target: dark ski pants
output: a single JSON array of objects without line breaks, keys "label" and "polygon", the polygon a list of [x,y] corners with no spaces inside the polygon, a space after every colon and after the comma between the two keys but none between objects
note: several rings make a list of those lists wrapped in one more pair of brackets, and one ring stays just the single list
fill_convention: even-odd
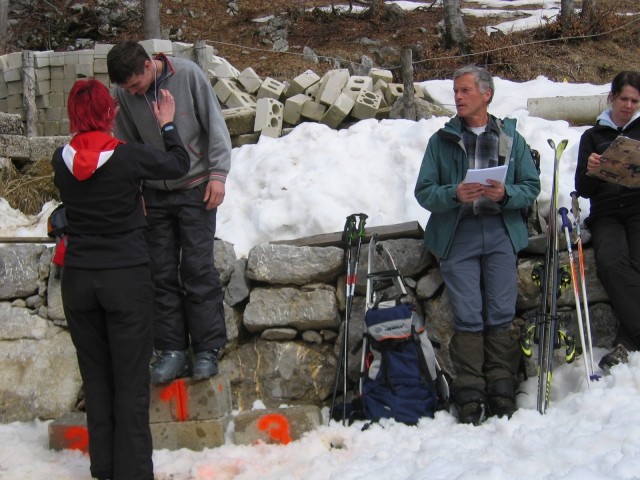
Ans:
[{"label": "dark ski pants", "polygon": [[454,393],[470,388],[485,394],[488,388],[490,393],[494,383],[502,381],[515,382],[515,375],[521,354],[519,345],[508,331],[514,317],[517,297],[517,259],[509,236],[501,216],[497,215],[467,217],[460,219],[447,258],[441,260],[440,267],[455,317],[455,333],[450,345],[450,352],[456,373],[456,379],[453,386]]},{"label": "dark ski pants", "polygon": [[144,195],[147,212],[148,227],[146,235],[152,261],[151,265],[155,291],[156,317],[154,321],[154,345],[157,350],[186,350],[191,343],[194,353],[224,346],[227,340],[223,304],[224,293],[220,281],[219,274],[214,265],[214,239],[216,227],[216,210],[206,210],[203,202],[205,184],[187,190],[166,191],[145,188]]},{"label": "dark ski pants", "polygon": [[150,382],[149,364],[152,353],[153,289],[149,267],[145,265],[118,269],[94,270],[64,267],[61,283],[63,305],[72,340],[76,349],[79,367],[84,386],[84,394],[89,435],[89,449],[92,477],[119,480],[153,480],[152,441],[149,425]]},{"label": "dark ski pants", "polygon": [[630,350],[640,350],[640,212],[632,214],[617,213],[590,219],[589,226],[592,236],[598,277],[602,283],[620,322],[616,343],[622,343]]}]

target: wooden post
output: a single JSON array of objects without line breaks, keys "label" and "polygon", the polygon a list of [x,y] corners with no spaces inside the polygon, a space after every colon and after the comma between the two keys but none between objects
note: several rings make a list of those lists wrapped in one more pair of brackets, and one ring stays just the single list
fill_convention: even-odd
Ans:
[{"label": "wooden post", "polygon": [[8,20],[8,0],[0,0],[0,54],[5,54],[7,46]]},{"label": "wooden post", "polygon": [[404,47],[401,52],[401,59],[402,75],[404,87],[403,96],[404,118],[410,120],[416,120],[416,112],[414,96],[413,76],[412,55],[412,50],[408,47]]},{"label": "wooden post", "polygon": [[35,55],[33,51],[27,50],[23,50],[22,55],[23,69],[22,74],[23,96],[23,104],[25,112],[26,132],[27,137],[33,137],[37,136],[37,111],[35,99]]},{"label": "wooden post", "polygon": [[194,45],[195,53],[195,61],[200,67],[204,72],[206,74],[208,74],[207,69],[208,62],[206,45],[206,41],[202,40],[197,40]]}]

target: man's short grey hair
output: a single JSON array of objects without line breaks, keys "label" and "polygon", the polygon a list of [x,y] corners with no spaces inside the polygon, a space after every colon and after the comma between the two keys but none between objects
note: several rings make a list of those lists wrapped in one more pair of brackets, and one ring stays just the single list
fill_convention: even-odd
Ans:
[{"label": "man's short grey hair", "polygon": [[479,90],[483,93],[491,89],[491,94],[488,103],[491,103],[495,90],[493,78],[489,71],[482,67],[471,65],[456,70],[453,75],[453,79],[454,81],[461,76],[467,74],[473,75]]}]

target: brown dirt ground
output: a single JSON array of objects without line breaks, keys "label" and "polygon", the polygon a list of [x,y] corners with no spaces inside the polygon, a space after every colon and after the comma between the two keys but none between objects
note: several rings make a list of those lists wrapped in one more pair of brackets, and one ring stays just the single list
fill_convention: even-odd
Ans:
[{"label": "brown dirt ground", "polygon": [[[332,4],[327,0],[270,0],[237,0],[240,7],[239,14],[232,16],[227,13],[225,0],[183,0],[161,6],[161,24],[163,28],[182,29],[187,43],[204,39],[237,68],[253,67],[260,75],[289,80],[310,68],[320,74],[333,67],[331,62],[312,63],[302,58],[302,47],[307,46],[323,57],[336,57],[359,63],[363,55],[378,58],[372,49],[358,42],[363,38],[381,41],[382,46],[394,47],[397,51],[406,46],[412,46],[415,81],[449,77],[455,68],[470,63],[485,64],[496,76],[517,81],[526,81],[542,75],[557,81],[607,83],[619,70],[640,69],[640,6],[636,0],[599,0],[596,18],[593,22],[577,21],[562,34],[557,23],[551,23],[534,31],[501,36],[487,36],[482,27],[501,22],[497,18],[465,16],[464,21],[471,38],[471,55],[461,58],[456,51],[444,49],[436,27],[444,18],[443,8],[433,4],[404,14],[401,18],[393,18],[381,7],[375,16],[369,19],[357,14],[334,14],[311,9]],[[259,34],[260,24],[251,20],[267,15],[277,15],[291,22],[288,40],[290,48],[287,53],[274,53]],[[401,65],[398,55],[383,55],[385,68]],[[478,3],[462,1],[462,8],[476,8]],[[561,37],[594,36],[584,39],[557,40]],[[125,33],[135,37],[140,28]],[[336,0],[335,5],[347,3]]]}]

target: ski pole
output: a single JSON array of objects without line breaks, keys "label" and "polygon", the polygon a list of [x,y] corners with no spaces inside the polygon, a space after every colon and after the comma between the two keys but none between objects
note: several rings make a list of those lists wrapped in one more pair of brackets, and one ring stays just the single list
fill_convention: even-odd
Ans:
[{"label": "ski pole", "polygon": [[580,218],[579,195],[574,191],[570,193],[572,200],[572,214],[574,218],[574,223],[578,253],[579,267],[584,315],[585,313],[585,326],[589,351],[588,352],[591,376],[592,380],[599,380],[599,375],[595,374],[595,369],[593,355],[593,345],[591,337],[591,332],[590,317],[586,287],[586,279],[584,263],[584,254],[581,233]]},{"label": "ski pole", "polygon": [[570,234],[572,230],[571,223],[568,218],[568,211],[566,207],[562,207],[557,211],[561,217],[566,240],[571,272],[571,280],[573,287],[580,338],[582,349],[584,353],[583,357],[588,389],[590,386],[591,377],[587,359],[587,350],[585,342],[585,335],[583,323],[582,310],[580,304],[580,296],[576,268],[572,248],[572,244]]}]

